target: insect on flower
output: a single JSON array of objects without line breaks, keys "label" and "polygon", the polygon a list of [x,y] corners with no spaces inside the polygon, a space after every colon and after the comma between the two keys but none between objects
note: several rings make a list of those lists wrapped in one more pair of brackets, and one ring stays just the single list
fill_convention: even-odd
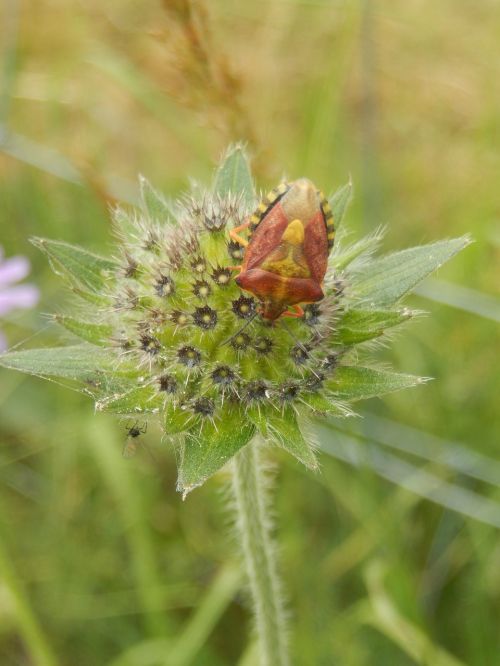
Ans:
[{"label": "insect on flower", "polygon": [[138,446],[138,439],[140,435],[146,433],[147,429],[147,423],[140,425],[137,420],[133,425],[129,424],[128,423],[126,427],[127,431],[127,440],[124,446],[123,451],[123,457],[127,459],[133,458],[136,455]]},{"label": "insect on flower", "polygon": [[[261,303],[259,314],[265,319],[273,321],[281,316],[300,317],[304,314],[300,304],[319,302],[324,296],[322,285],[327,268],[328,256],[334,242],[335,231],[332,211],[324,195],[305,177],[290,183],[283,182],[269,193],[246,222],[230,231],[231,239],[245,248],[242,265],[234,268],[241,269],[235,281],[241,288],[254,294]],[[245,230],[249,232],[248,239],[238,235]]]}]

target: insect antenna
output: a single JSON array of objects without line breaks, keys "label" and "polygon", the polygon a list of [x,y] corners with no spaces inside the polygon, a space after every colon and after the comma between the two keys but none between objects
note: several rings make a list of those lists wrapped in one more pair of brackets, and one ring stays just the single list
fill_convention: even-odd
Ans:
[{"label": "insect antenna", "polygon": [[225,341],[221,343],[221,346],[223,346],[230,343],[230,342],[244,331],[256,317],[258,313],[256,310],[251,316],[239,330],[229,338],[225,340]]}]

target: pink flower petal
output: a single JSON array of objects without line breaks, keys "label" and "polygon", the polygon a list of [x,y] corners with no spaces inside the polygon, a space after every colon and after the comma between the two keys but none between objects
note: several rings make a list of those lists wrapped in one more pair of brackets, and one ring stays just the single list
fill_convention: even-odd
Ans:
[{"label": "pink flower petal", "polygon": [[38,302],[39,296],[39,291],[34,285],[28,284],[11,287],[8,289],[0,292],[0,316],[5,314],[14,309],[21,308],[28,308],[32,307]]},{"label": "pink flower petal", "polygon": [[25,278],[29,274],[30,268],[30,263],[24,256],[16,256],[0,262],[0,287],[17,282]]}]

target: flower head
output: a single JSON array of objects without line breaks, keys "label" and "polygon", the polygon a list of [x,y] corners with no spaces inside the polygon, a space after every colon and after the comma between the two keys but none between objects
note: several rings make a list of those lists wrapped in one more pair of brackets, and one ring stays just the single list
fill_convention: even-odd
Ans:
[{"label": "flower head", "polygon": [[[30,264],[26,257],[22,256],[15,256],[5,260],[2,247],[0,245],[0,317],[4,316],[13,310],[31,308],[38,302],[39,296],[39,291],[33,284],[15,284],[21,281],[29,274],[30,268]],[[7,342],[5,337],[0,331],[0,352],[7,348]]]},{"label": "flower head", "polygon": [[161,420],[165,434],[180,450],[179,487],[184,493],[204,482],[257,434],[283,448],[312,469],[317,464],[308,421],[312,419],[351,416],[354,401],[422,383],[423,379],[376,368],[365,360],[375,342],[416,314],[400,305],[401,299],[422,279],[468,243],[466,238],[440,242],[374,259],[372,255],[380,240],[379,232],[350,245],[339,238],[342,220],[351,196],[350,182],[327,200],[306,180],[297,181],[302,189],[295,198],[284,196],[291,189],[282,185],[258,203],[244,151],[238,145],[228,152],[209,191],[173,205],[142,179],[142,211],[119,209],[114,212],[119,243],[113,257],[108,259],[58,241],[33,240],[48,255],[54,268],[68,279],[74,291],[90,305],[85,322],[68,315],[55,315],[58,322],[87,343],[59,349],[15,353],[1,359],[2,364],[39,374],[63,376],[76,380],[94,397],[98,410]]}]

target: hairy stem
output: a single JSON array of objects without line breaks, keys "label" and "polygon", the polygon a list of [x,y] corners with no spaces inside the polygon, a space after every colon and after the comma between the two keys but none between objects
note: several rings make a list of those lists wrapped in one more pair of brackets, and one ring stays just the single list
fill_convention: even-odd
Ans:
[{"label": "hairy stem", "polygon": [[266,490],[266,481],[259,460],[260,452],[258,443],[254,440],[240,451],[234,458],[232,484],[236,507],[237,523],[250,589],[261,656],[261,666],[287,666],[289,662],[287,651],[284,613],[274,547],[270,535],[270,521],[267,513]]}]

